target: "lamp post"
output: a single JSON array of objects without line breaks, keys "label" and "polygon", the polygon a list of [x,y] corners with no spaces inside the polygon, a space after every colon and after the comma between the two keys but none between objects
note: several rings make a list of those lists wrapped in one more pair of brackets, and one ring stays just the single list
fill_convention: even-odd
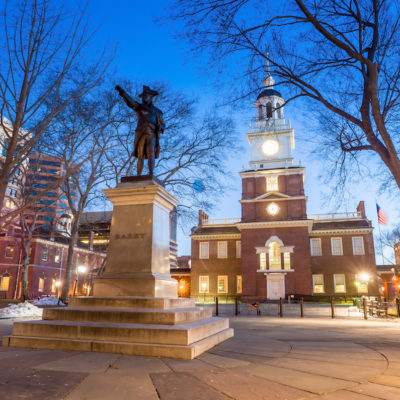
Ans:
[{"label": "lamp post", "polygon": [[203,305],[205,302],[205,295],[206,285],[207,287],[206,283],[203,282],[202,284],[203,298]]},{"label": "lamp post", "polygon": [[86,272],[87,268],[86,266],[80,265],[81,266],[77,266],[76,269],[75,281],[73,295],[74,297],[76,294],[76,292],[78,284],[79,274],[82,274]]}]

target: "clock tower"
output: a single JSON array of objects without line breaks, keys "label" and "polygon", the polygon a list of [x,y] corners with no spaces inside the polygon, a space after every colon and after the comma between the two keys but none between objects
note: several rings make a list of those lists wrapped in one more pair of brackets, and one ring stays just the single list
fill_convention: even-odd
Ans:
[{"label": "clock tower", "polygon": [[307,294],[311,292],[311,278],[309,240],[309,232],[313,222],[307,219],[306,206],[306,198],[304,191],[305,168],[295,164],[292,152],[294,148],[294,131],[284,115],[284,100],[280,92],[273,88],[275,83],[267,64],[266,75],[263,81],[264,87],[255,102],[256,118],[247,135],[250,148],[249,168],[240,173],[242,180],[242,197],[240,201],[242,208],[241,222],[237,225],[241,232],[242,252],[243,298],[250,300],[277,300],[291,294]]}]

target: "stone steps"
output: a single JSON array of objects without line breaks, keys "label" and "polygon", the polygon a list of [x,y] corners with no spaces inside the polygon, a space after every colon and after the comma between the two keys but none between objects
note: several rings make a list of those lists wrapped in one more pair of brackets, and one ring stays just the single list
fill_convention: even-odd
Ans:
[{"label": "stone steps", "polygon": [[13,337],[27,337],[46,338],[65,339],[69,338],[73,339],[111,341],[125,342],[158,344],[181,345],[189,345],[229,328],[229,323],[227,319],[213,317],[203,320],[177,325],[168,325],[162,326],[158,325],[138,324],[125,324],[65,321],[47,321],[49,320],[16,322],[14,324],[12,333]]},{"label": "stone steps", "polygon": [[182,324],[212,317],[212,309],[194,307],[190,308],[182,308],[161,310],[159,309],[121,309],[111,308],[89,307],[66,307],[64,308],[48,308],[43,310],[43,320],[56,320],[65,321],[88,322],[97,322],[118,323],[172,325]]},{"label": "stone steps", "polygon": [[89,307],[112,308],[117,308],[119,309],[123,308],[146,309],[165,309],[188,308],[196,307],[194,299],[186,298],[159,298],[118,296],[120,297],[102,297],[98,296],[88,297],[79,296],[69,298],[69,306],[74,307]]},{"label": "stone steps", "polygon": [[203,339],[188,345],[179,345],[157,344],[140,343],[78,339],[33,337],[27,336],[7,336],[3,338],[3,346],[22,347],[45,349],[96,352],[113,353],[131,355],[151,356],[188,359],[192,359],[225,340],[233,336],[233,329],[228,328],[211,335]]}]

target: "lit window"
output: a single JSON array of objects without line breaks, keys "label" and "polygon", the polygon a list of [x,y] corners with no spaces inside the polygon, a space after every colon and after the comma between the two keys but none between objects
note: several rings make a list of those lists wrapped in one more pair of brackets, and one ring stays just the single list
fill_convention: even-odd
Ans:
[{"label": "lit window", "polygon": [[266,183],[267,191],[277,191],[278,189],[278,177],[276,176],[267,176],[266,179]]},{"label": "lit window", "polygon": [[266,270],[266,253],[260,253],[259,257],[260,259],[260,270]]},{"label": "lit window", "polygon": [[8,291],[9,288],[10,276],[8,273],[6,273],[1,276],[0,279],[0,290],[3,291]]},{"label": "lit window", "polygon": [[16,208],[16,206],[13,200],[9,198],[7,198],[5,204],[6,207],[12,209]]},{"label": "lit window", "polygon": [[241,293],[242,293],[242,277],[243,276],[240,275],[236,276],[236,290],[238,294]]},{"label": "lit window", "polygon": [[5,257],[8,258],[12,258],[14,256],[14,252],[15,250],[13,246],[6,246],[5,253]]},{"label": "lit window", "polygon": [[209,257],[209,242],[200,242],[199,245],[199,258],[202,259],[208,259]]},{"label": "lit window", "polygon": [[47,261],[48,259],[48,247],[43,247],[42,254],[42,261]]},{"label": "lit window", "polygon": [[281,256],[280,247],[279,243],[274,241],[269,244],[269,269],[272,270],[280,270],[281,268]]},{"label": "lit window", "polygon": [[209,276],[202,275],[204,276],[199,276],[199,293],[208,293],[209,291]]},{"label": "lit window", "polygon": [[53,293],[55,293],[57,290],[57,281],[54,277],[52,280],[51,291]]},{"label": "lit window", "polygon": [[331,243],[332,255],[343,255],[342,240],[342,238],[341,237],[337,237],[335,238],[331,238]]},{"label": "lit window", "polygon": [[241,241],[236,241],[236,258],[241,258]]},{"label": "lit window", "polygon": [[55,254],[54,259],[55,263],[60,263],[60,249],[56,249],[55,252]]},{"label": "lit window", "polygon": [[335,292],[338,293],[344,293],[346,292],[345,279],[345,275],[343,274],[334,274],[334,280]]},{"label": "lit window", "polygon": [[322,256],[321,238],[312,238],[310,240],[311,256]]},{"label": "lit window", "polygon": [[44,288],[44,283],[45,279],[44,276],[41,276],[39,279],[38,291],[41,292],[43,292]]},{"label": "lit window", "polygon": [[227,293],[228,291],[228,276],[218,276],[218,293]]},{"label": "lit window", "polygon": [[363,237],[352,237],[353,254],[356,255],[364,255],[365,253],[364,248]]},{"label": "lit window", "polygon": [[291,268],[291,259],[290,252],[285,252],[284,255],[284,269],[286,270],[290,270]]},{"label": "lit window", "polygon": [[218,245],[217,250],[217,257],[220,258],[227,258],[227,242],[223,241],[225,242],[218,242],[217,245]]},{"label": "lit window", "polygon": [[322,274],[314,274],[312,275],[313,283],[313,293],[324,293],[324,278]]}]

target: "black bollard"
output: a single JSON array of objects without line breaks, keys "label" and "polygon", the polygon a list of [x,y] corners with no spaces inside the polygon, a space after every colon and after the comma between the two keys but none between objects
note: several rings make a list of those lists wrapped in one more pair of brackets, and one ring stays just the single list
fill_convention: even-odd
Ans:
[{"label": "black bollard", "polygon": [[330,299],[331,307],[331,315],[332,319],[335,318],[335,314],[334,303],[333,297],[332,295]]},{"label": "black bollard", "polygon": [[238,298],[236,295],[235,300],[235,315],[237,316],[239,314],[238,305]]},{"label": "black bollard", "polygon": [[301,297],[300,302],[300,315],[302,319],[304,316],[304,304],[303,297]]},{"label": "black bollard", "polygon": [[220,315],[219,314],[219,309],[218,305],[219,307],[218,300],[218,295],[215,299],[216,311],[216,316]]},{"label": "black bollard", "polygon": [[366,320],[368,319],[367,310],[366,302],[366,298],[364,296],[363,301],[363,305],[364,319]]},{"label": "black bollard", "polygon": [[397,316],[400,317],[400,303],[399,298],[396,298],[396,304],[397,312]]},{"label": "black bollard", "polygon": [[279,301],[279,316],[282,317],[283,317],[283,305],[282,298],[280,298]]}]

